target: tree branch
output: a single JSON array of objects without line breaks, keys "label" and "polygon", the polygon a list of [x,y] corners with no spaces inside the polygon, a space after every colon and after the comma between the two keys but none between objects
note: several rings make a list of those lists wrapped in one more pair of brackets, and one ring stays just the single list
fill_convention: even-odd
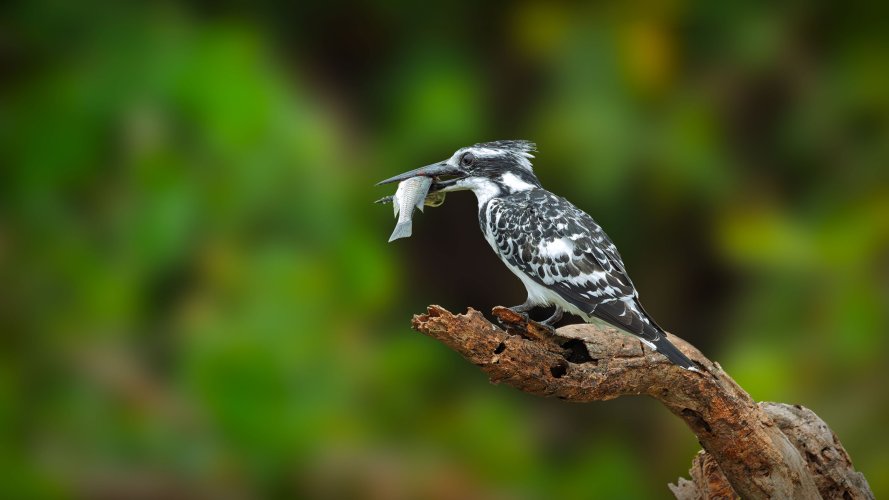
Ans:
[{"label": "tree branch", "polygon": [[690,372],[673,365],[664,357],[644,347],[640,341],[613,328],[587,324],[565,326],[552,333],[506,308],[496,307],[493,312],[504,327],[498,327],[472,308],[464,315],[455,315],[438,306],[429,306],[427,314],[413,316],[413,328],[442,342],[485,371],[494,383],[506,383],[525,392],[577,402],[609,400],[624,395],[647,395],[653,397],[686,422],[705,450],[696,457],[691,471],[692,481],[682,480],[670,487],[678,498],[709,498],[728,493],[748,498],[818,498],[819,494],[827,498],[873,498],[864,478],[852,468],[848,455],[824,423],[808,410],[770,403],[759,405],[716,364],[680,338],[670,335],[670,342],[703,368],[703,373]]}]

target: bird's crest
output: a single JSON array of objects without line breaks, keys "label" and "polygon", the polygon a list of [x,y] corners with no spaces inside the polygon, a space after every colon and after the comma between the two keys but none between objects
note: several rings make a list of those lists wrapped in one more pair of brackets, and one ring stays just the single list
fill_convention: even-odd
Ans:
[{"label": "bird's crest", "polygon": [[537,150],[535,143],[523,140],[500,140],[475,144],[470,149],[483,155],[486,153],[494,155],[501,155],[506,154],[514,157],[520,165],[529,171],[533,171],[530,160],[535,157],[533,153]]}]

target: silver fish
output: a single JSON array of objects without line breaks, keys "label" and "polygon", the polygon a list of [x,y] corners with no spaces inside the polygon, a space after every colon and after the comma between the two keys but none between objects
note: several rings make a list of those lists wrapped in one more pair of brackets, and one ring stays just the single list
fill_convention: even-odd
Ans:
[{"label": "silver fish", "polygon": [[399,216],[397,224],[388,242],[411,236],[412,232],[412,220],[414,207],[423,212],[424,205],[436,207],[444,202],[445,193],[438,192],[427,196],[429,189],[433,181],[432,177],[418,176],[400,182],[394,196],[383,198],[376,203],[392,202],[395,216]]}]

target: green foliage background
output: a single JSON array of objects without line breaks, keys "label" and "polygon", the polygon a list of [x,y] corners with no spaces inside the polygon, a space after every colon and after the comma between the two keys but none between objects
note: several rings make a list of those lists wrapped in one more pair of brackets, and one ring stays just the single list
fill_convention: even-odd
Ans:
[{"label": "green foliage background", "polygon": [[451,351],[409,330],[409,317],[433,302],[458,310],[522,302],[522,286],[497,261],[478,233],[473,195],[459,192],[415,219],[414,238],[386,244],[393,222],[389,209],[368,203],[388,192],[375,181],[447,157],[460,146],[493,139],[524,138],[539,143],[536,171],[544,184],[594,215],[617,242],[648,308],[659,321],[718,361],[757,399],[805,404],[830,423],[879,497],[889,495],[889,372],[889,33],[885,9],[722,2],[627,3],[612,7],[549,3],[358,3],[184,5],[40,1],[5,6],[0,24],[0,65],[5,71],[0,112],[0,340],[0,482],[7,498],[96,497],[627,498],[668,495],[664,484],[684,474],[698,445],[681,423],[653,401],[634,398],[584,406],[541,400],[493,384]]}]

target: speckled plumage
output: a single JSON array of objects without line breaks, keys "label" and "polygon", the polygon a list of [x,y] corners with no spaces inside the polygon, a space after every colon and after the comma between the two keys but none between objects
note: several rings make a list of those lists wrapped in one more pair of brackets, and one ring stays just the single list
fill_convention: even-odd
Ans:
[{"label": "speckled plumage", "polygon": [[601,228],[591,217],[566,200],[540,188],[536,188],[492,199],[479,209],[479,221],[486,239],[498,255],[514,273],[520,273],[537,285],[556,294],[563,304],[550,294],[534,289],[535,301],[542,305],[558,305],[588,320],[596,318],[635,334],[650,342],[656,342],[660,330],[645,312],[638,300],[638,295],[627,273],[618,250]]},{"label": "speckled plumage", "polygon": [[664,330],[656,324],[642,306],[619,253],[614,244],[592,217],[566,200],[544,189],[535,175],[530,161],[533,156],[534,144],[524,141],[497,141],[461,148],[449,159],[437,165],[439,170],[458,177],[433,185],[434,190],[445,191],[472,190],[477,197],[479,223],[486,240],[508,268],[522,281],[528,292],[527,302],[513,309],[524,312],[535,306],[556,305],[556,313],[547,321],[550,325],[559,319],[562,310],[576,314],[588,322],[603,321],[639,337],[645,344],[663,354],[674,363],[686,369],[697,370],[694,364],[668,341]]}]

